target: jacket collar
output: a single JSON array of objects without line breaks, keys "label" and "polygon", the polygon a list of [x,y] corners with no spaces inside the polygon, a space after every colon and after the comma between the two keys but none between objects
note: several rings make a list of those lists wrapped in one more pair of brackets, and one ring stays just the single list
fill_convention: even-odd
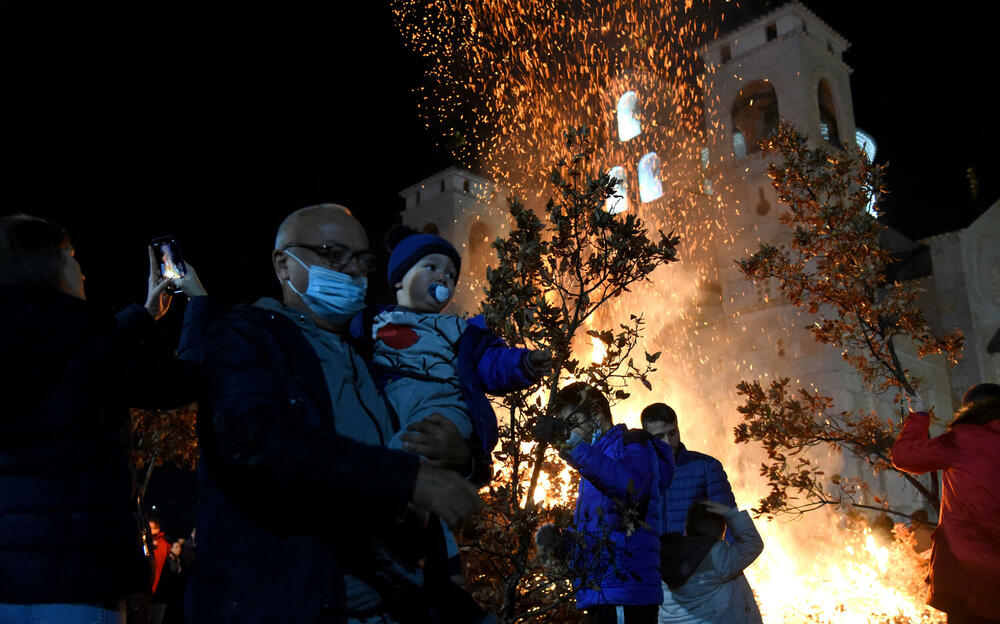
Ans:
[{"label": "jacket collar", "polygon": [[273,338],[277,341],[289,363],[289,373],[298,380],[303,389],[320,409],[324,425],[335,429],[332,403],[327,384],[320,360],[304,332],[297,322],[313,323],[308,317],[291,309],[274,299],[262,298],[250,307],[263,311],[266,316],[265,323],[271,325]]},{"label": "jacket collar", "polygon": [[591,443],[595,447],[602,447],[615,441],[621,438],[627,430],[627,426],[624,424],[618,424],[602,434],[595,440]]}]

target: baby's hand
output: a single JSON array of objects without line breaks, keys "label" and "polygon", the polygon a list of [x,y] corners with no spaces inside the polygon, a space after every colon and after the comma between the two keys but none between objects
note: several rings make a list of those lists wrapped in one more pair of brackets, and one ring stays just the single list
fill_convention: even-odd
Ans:
[{"label": "baby's hand", "polygon": [[536,376],[540,378],[545,375],[551,372],[553,363],[551,351],[547,350],[534,350],[529,353],[528,360],[529,364]]}]

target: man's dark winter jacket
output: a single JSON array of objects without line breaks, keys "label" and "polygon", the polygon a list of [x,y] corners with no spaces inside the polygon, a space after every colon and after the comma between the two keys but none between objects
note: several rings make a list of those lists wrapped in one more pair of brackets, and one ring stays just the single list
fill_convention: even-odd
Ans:
[{"label": "man's dark winter jacket", "polygon": [[582,610],[592,605],[659,605],[662,599],[659,548],[660,544],[662,499],[674,472],[671,447],[640,430],[629,430],[623,425],[617,425],[603,434],[593,445],[583,441],[572,450],[566,461],[582,476],[574,516],[575,530],[583,541],[572,556],[571,565],[578,577],[577,607]]},{"label": "man's dark winter jacket", "polygon": [[[723,466],[717,459],[704,454],[688,450],[682,443],[675,458],[673,479],[664,501],[664,515],[666,519],[663,533],[684,533],[687,512],[693,503],[706,498],[732,507],[736,506],[735,499]],[[727,540],[732,539],[727,532]]]},{"label": "man's dark winter jacket", "polygon": [[[142,345],[142,340],[153,333],[154,321],[142,307],[135,304],[115,317],[86,302],[48,288],[0,287],[0,501],[0,603],[71,603],[112,604],[133,593],[150,591],[150,569],[142,548],[134,475],[130,465],[128,407],[173,408],[195,399],[195,368],[166,354],[156,354]],[[198,297],[188,305],[186,320],[198,309]]]},{"label": "man's dark winter jacket", "polygon": [[[295,323],[281,313],[254,306],[239,306],[210,329],[202,366],[206,390],[199,406],[199,438],[201,445],[198,562],[189,587],[189,606],[193,622],[301,622],[338,621],[345,602],[344,569],[362,577],[370,560],[372,536],[385,525],[402,516],[413,493],[419,459],[416,455],[362,443],[337,433],[329,391],[316,353]],[[353,375],[368,375],[363,366]]]}]

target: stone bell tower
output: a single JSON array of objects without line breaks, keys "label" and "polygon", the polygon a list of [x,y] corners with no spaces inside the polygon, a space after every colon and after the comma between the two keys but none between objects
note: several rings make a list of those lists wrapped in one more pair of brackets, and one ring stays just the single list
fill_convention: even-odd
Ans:
[{"label": "stone bell tower", "polygon": [[[777,220],[783,209],[776,198],[758,142],[785,120],[816,145],[825,143],[837,147],[857,144],[874,160],[874,140],[856,128],[850,85],[851,70],[842,59],[849,43],[800,2],[791,2],[713,41],[702,50],[705,67],[705,113],[708,141],[708,166],[717,203],[732,237],[715,245],[723,312],[717,327],[730,323],[728,349],[740,355],[744,367],[739,376],[759,376],[763,384],[769,376],[790,378],[794,388],[800,379],[832,397],[838,410],[874,410],[891,415],[895,409],[887,397],[870,394],[857,372],[844,362],[839,349],[816,343],[806,328],[814,319],[785,301],[773,280],[750,282],[739,272],[733,260],[749,256],[763,240],[782,249],[791,244],[792,231]],[[945,414],[951,406],[947,369],[941,361],[921,360],[905,345],[897,345],[903,366],[925,381],[924,393]],[[894,491],[893,498],[915,507],[921,503],[898,478],[883,473],[870,481],[879,496]],[[865,475],[871,470],[863,463],[845,458],[844,475]]]},{"label": "stone bell tower", "polygon": [[[774,362],[809,354],[818,356],[809,336],[783,335],[770,329],[802,324],[793,307],[780,296],[776,283],[748,281],[736,268],[734,259],[746,257],[757,249],[761,240],[780,246],[789,244],[791,233],[777,221],[781,211],[758,142],[785,120],[816,143],[827,142],[838,147],[846,140],[857,140],[850,86],[850,70],[841,57],[850,44],[801,3],[792,2],[712,41],[702,51],[705,67],[705,116],[708,141],[706,162],[719,209],[731,236],[715,246],[723,317],[741,318],[744,324],[765,329],[746,349],[754,352],[761,365],[771,367]],[[826,370],[825,363],[813,359],[811,369]]]},{"label": "stone bell tower", "polygon": [[[855,141],[856,132],[850,85],[850,70],[841,57],[850,44],[804,5],[794,1],[708,44],[702,52],[706,67],[705,100],[709,163],[716,173],[715,186],[730,230],[739,232],[733,245],[720,250],[719,258],[741,256],[757,247],[757,240],[778,240],[777,202],[757,143],[784,120],[814,141],[840,146],[844,141]],[[723,307],[740,309],[774,297],[778,293],[758,293],[735,272],[730,262],[722,262]]]},{"label": "stone bell tower", "polygon": [[710,43],[703,52],[707,69],[706,102],[707,123],[716,140],[709,146],[713,157],[729,156],[733,161],[740,161],[757,151],[756,144],[782,118],[815,140],[825,140],[837,145],[853,136],[855,130],[851,91],[849,82],[851,70],[841,58],[850,44],[811,11],[798,2],[792,2]]}]

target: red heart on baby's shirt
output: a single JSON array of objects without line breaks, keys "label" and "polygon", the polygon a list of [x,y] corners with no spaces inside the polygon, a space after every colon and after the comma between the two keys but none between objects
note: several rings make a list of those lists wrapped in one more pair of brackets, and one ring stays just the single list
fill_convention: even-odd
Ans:
[{"label": "red heart on baby's shirt", "polygon": [[390,348],[398,350],[407,349],[416,343],[419,339],[418,334],[411,328],[407,326],[391,324],[386,324],[378,329],[376,333],[377,338]]}]

